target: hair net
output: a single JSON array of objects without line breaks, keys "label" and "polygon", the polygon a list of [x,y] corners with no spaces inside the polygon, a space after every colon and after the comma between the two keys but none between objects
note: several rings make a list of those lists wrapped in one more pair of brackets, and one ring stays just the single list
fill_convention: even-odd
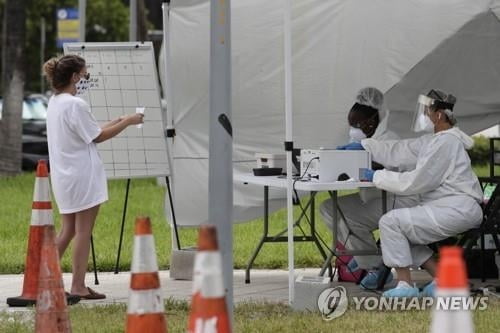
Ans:
[{"label": "hair net", "polygon": [[[438,90],[433,89],[426,95],[429,97],[433,99],[434,100],[445,102],[454,105],[457,101],[456,97],[451,94],[446,94],[445,92]],[[452,110],[453,109],[441,109],[446,115],[453,126],[457,123],[457,121]]]},{"label": "hair net", "polygon": [[363,88],[357,93],[356,98],[356,102],[360,104],[372,107],[378,110],[380,110],[382,107],[384,101],[384,97],[382,92],[376,88],[372,87],[366,87],[364,88]]}]

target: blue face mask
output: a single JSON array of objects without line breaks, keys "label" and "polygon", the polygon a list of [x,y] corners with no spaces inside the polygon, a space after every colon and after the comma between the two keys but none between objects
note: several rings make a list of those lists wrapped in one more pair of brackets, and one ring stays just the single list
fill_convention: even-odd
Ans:
[{"label": "blue face mask", "polygon": [[357,128],[355,128],[351,126],[349,130],[349,142],[356,142],[360,143],[362,140],[367,138],[367,137],[361,129]]}]

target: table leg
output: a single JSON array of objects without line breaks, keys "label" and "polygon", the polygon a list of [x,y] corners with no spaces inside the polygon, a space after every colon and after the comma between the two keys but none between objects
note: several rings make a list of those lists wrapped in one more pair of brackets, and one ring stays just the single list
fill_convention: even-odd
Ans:
[{"label": "table leg", "polygon": [[264,232],[262,237],[247,265],[245,273],[245,283],[248,284],[250,283],[250,270],[253,264],[253,263],[261,249],[265,241],[268,236],[269,218],[269,205],[268,201],[269,193],[269,187],[264,185]]},{"label": "table leg", "polygon": [[[333,203],[332,205],[333,213],[332,211],[333,221],[333,226],[332,231],[333,229],[332,246],[332,253],[335,253],[337,245],[338,229],[338,199],[338,192],[333,190],[331,194]],[[333,281],[333,274],[330,273],[330,281]]]},{"label": "table leg", "polygon": [[[378,267],[379,272],[379,276],[377,280],[377,290],[383,290],[383,289],[391,271],[392,270],[388,267],[387,267],[383,262],[379,268]],[[382,206],[383,214],[387,213],[387,192],[384,190],[382,190]]]},{"label": "table leg", "polygon": [[331,269],[332,271],[331,261],[333,258],[333,254],[334,253],[330,252],[327,257],[327,258],[324,263],[320,271],[319,276],[323,276],[327,268],[328,268],[329,272],[329,276],[333,275]]},{"label": "table leg", "polygon": [[310,217],[310,222],[311,220],[310,228],[311,236],[319,251],[323,258],[323,260],[327,260],[327,256],[318,239],[316,235],[315,220],[315,198],[316,192],[311,192]]},{"label": "table leg", "polygon": [[333,274],[331,266],[331,261],[333,257],[336,250],[337,240],[338,208],[338,193],[335,189],[335,191],[328,191],[332,199],[332,218],[333,216],[332,225],[332,249],[330,249],[327,259],[324,264],[320,272],[320,276],[323,276],[325,272],[327,267],[329,267],[329,275],[332,282],[333,280]]}]

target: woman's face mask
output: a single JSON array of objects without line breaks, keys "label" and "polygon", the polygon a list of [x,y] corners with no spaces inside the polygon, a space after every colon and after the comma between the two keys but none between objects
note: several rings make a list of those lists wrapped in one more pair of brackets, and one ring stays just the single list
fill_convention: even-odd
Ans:
[{"label": "woman's face mask", "polygon": [[89,88],[90,84],[89,77],[90,79],[90,75],[88,73],[83,76],[80,79],[76,84],[76,95],[82,95],[86,93]]},{"label": "woman's face mask", "polygon": [[414,132],[434,132],[434,124],[429,116],[429,112],[433,112],[429,109],[433,101],[433,99],[425,95],[420,95],[417,102],[414,119],[412,124],[412,128]]},{"label": "woman's face mask", "polygon": [[434,124],[428,116],[424,114],[420,114],[417,119],[415,124],[415,128],[414,128],[416,132],[434,132]]},{"label": "woman's face mask", "polygon": [[350,143],[351,142],[361,142],[362,140],[367,138],[367,137],[361,129],[357,128],[355,128],[351,126],[349,132]]}]

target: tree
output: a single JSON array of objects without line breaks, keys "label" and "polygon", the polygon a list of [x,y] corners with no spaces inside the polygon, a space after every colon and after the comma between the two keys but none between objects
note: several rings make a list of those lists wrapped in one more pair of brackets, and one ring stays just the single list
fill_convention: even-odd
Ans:
[{"label": "tree", "polygon": [[[62,54],[62,50],[56,47],[57,30],[57,20],[56,13],[57,9],[73,7],[78,8],[78,0],[32,0],[27,12],[26,55],[27,59],[26,78],[28,91],[40,91],[40,72],[42,64],[40,62],[40,20],[44,17],[46,24],[46,49],[44,53],[46,60],[51,57]],[[86,17],[86,42],[103,42],[128,41],[128,25],[129,15],[127,6],[120,0],[87,0]]]},{"label": "tree", "polygon": [[[78,0],[29,0],[27,7],[25,54],[26,74],[26,90],[32,92],[40,92],[40,76],[42,63],[40,61],[40,49],[41,19],[45,18],[46,28],[46,49],[44,53],[44,60],[62,53],[61,49],[56,49],[57,27],[56,10],[65,7],[78,7]],[[128,41],[129,21],[129,15],[128,0],[87,0],[86,41],[91,42],[111,42]],[[139,35],[141,40],[146,40],[145,34],[148,28],[153,28],[152,24],[144,18],[150,10],[141,7],[144,0],[138,0],[139,13],[138,18]],[[156,1],[156,9],[160,12],[161,1],[151,0],[147,2],[152,6],[152,2]],[[0,18],[3,4],[6,0],[0,0]]]},{"label": "tree", "polygon": [[24,47],[26,27],[26,7],[28,4],[28,0],[6,0],[3,11],[2,46],[2,75],[3,97],[2,118],[0,121],[0,173],[13,175],[19,173],[21,169],[22,129],[22,104],[23,100],[25,79],[24,64]]},{"label": "tree", "polygon": [[128,7],[120,0],[88,0],[87,3],[86,41],[93,42],[113,42],[128,41],[129,14]]}]

